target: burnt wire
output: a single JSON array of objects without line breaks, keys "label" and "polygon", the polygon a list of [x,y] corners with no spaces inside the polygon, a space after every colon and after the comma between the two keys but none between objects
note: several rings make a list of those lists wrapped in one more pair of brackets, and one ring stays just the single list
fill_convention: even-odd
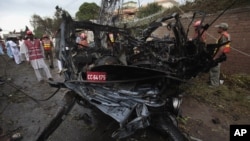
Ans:
[{"label": "burnt wire", "polygon": [[[40,101],[46,101],[50,99],[59,91],[61,87],[57,88],[55,92],[54,92],[48,97],[44,99],[37,99],[31,96],[24,91],[20,88],[17,87],[20,87],[15,84],[10,82],[5,81],[5,83],[19,91],[24,94],[24,95],[32,100],[37,103]],[[3,59],[6,64],[4,68],[4,77],[7,78],[7,74],[6,69],[9,64],[7,60],[2,56],[1,55],[2,61]]]},{"label": "burnt wire", "polygon": [[[231,4],[233,3],[223,10],[208,26],[207,28],[212,25],[219,18],[229,9],[236,3],[237,0],[234,0]],[[206,27],[205,27],[206,28]],[[205,29],[206,30],[206,29]]]},{"label": "burnt wire", "polygon": [[157,78],[163,78],[163,77],[175,80],[182,82],[187,82],[186,80],[171,76],[167,75],[156,75],[158,76],[154,76],[148,77],[140,78],[125,80],[111,80],[107,81],[109,80],[103,81],[97,81],[81,80],[70,80],[66,82],[75,83],[104,83],[102,84],[115,83],[113,84],[118,83],[131,82],[140,81],[152,79]]},{"label": "burnt wire", "polygon": [[0,112],[1,115],[7,108],[10,104],[11,103],[6,103],[8,104],[4,106],[4,107]]},{"label": "burnt wire", "polygon": [[55,90],[57,91],[54,92],[48,97],[44,99],[37,99],[29,95],[17,86],[15,84],[8,82],[7,83],[8,85],[23,93],[23,94],[37,103],[39,102],[37,101],[46,101],[53,97],[60,89],[60,87]]}]

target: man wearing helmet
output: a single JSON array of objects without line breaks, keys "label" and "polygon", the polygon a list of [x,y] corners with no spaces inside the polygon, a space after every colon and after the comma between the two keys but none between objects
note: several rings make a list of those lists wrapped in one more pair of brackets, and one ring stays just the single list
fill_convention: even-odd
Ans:
[{"label": "man wearing helmet", "polygon": [[52,69],[54,68],[53,59],[53,50],[52,52],[53,47],[53,43],[49,38],[49,36],[45,34],[46,35],[43,35],[42,41],[42,45],[44,49],[45,53],[45,57],[47,61],[49,58],[50,62],[50,68]]},{"label": "man wearing helmet", "polygon": [[87,35],[85,33],[81,33],[80,35],[79,48],[86,47],[90,46],[89,45],[87,39]]},{"label": "man wearing helmet", "polygon": [[24,41],[24,46],[25,46],[27,51],[26,56],[27,61],[30,62],[35,72],[37,79],[39,82],[43,82],[44,81],[42,76],[40,72],[40,69],[43,69],[45,72],[48,79],[48,80],[52,81],[53,80],[49,69],[48,68],[44,60],[44,52],[43,48],[40,43],[40,40],[36,39],[34,39],[34,36],[31,31],[28,31],[26,32],[27,38],[28,39]]},{"label": "man wearing helmet", "polygon": [[193,37],[192,41],[193,40],[195,40],[199,37],[197,36],[201,37],[199,39],[200,41],[205,43],[206,42],[206,38],[205,33],[203,30],[205,29],[202,28],[201,21],[199,20],[197,21],[193,24],[194,29],[195,29]]}]

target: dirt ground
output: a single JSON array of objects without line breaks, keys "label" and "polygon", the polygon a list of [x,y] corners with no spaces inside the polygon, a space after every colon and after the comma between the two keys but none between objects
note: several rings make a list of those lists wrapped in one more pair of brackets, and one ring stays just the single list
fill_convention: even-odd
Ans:
[{"label": "dirt ground", "polygon": [[[39,83],[36,79],[34,72],[31,66],[25,62],[19,65],[16,65],[13,60],[11,60],[5,56],[0,56],[0,76],[5,79],[5,83],[0,86],[0,126],[3,130],[0,134],[0,141],[6,141],[8,137],[16,133],[21,133],[23,141],[33,141],[37,139],[37,137],[55,115],[55,113],[62,104],[62,99],[64,95],[68,90],[66,89],[60,89],[58,93],[53,97],[48,99],[56,90],[56,88],[52,88],[46,83]],[[187,91],[183,98],[183,102],[181,106],[181,114],[179,118],[179,123],[180,129],[194,141],[225,141],[229,140],[229,126],[232,124],[250,124],[250,119],[249,102],[250,93],[246,90],[237,90],[237,92],[242,94],[247,101],[247,105],[241,104],[240,99],[235,98],[231,99],[227,97],[225,100],[222,96],[226,94],[222,92],[227,88],[226,84],[214,89],[208,89],[204,81],[197,85],[196,78],[186,85],[190,88],[194,88],[195,91]],[[63,122],[57,130],[49,137],[48,141],[73,141],[92,140],[96,141],[103,140],[115,140],[110,137],[114,130],[115,122],[109,117],[95,110],[85,108],[76,104],[70,113],[65,117]],[[144,141],[155,140],[161,141],[166,140],[151,129],[147,129],[138,132],[138,133],[127,140],[135,141],[138,140]],[[50,70],[55,81],[63,81],[63,78],[57,73],[58,69],[56,68]],[[86,120],[87,114],[91,120]],[[234,93],[226,93],[229,95]]]}]

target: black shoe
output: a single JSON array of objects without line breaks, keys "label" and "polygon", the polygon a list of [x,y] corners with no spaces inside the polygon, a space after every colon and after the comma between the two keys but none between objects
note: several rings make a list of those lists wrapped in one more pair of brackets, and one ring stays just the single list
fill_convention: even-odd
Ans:
[{"label": "black shoe", "polygon": [[48,78],[49,81],[54,81],[53,78]]},{"label": "black shoe", "polygon": [[43,79],[39,81],[40,84],[44,84],[45,82]]}]

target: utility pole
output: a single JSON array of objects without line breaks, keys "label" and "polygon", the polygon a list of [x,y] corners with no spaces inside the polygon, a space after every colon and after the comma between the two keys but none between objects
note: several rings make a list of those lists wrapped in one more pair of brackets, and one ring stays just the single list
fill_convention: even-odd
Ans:
[{"label": "utility pole", "polygon": [[[102,0],[101,3],[101,7],[99,12],[99,16],[98,23],[104,25],[110,25],[115,26],[115,22],[117,22],[117,18],[119,18],[119,15],[121,11],[120,9],[121,9],[123,2],[123,0]],[[106,37],[107,39],[106,34],[105,32],[101,32],[100,35],[101,43],[100,45],[107,48]],[[118,11],[117,12],[117,13],[114,12]]]}]

